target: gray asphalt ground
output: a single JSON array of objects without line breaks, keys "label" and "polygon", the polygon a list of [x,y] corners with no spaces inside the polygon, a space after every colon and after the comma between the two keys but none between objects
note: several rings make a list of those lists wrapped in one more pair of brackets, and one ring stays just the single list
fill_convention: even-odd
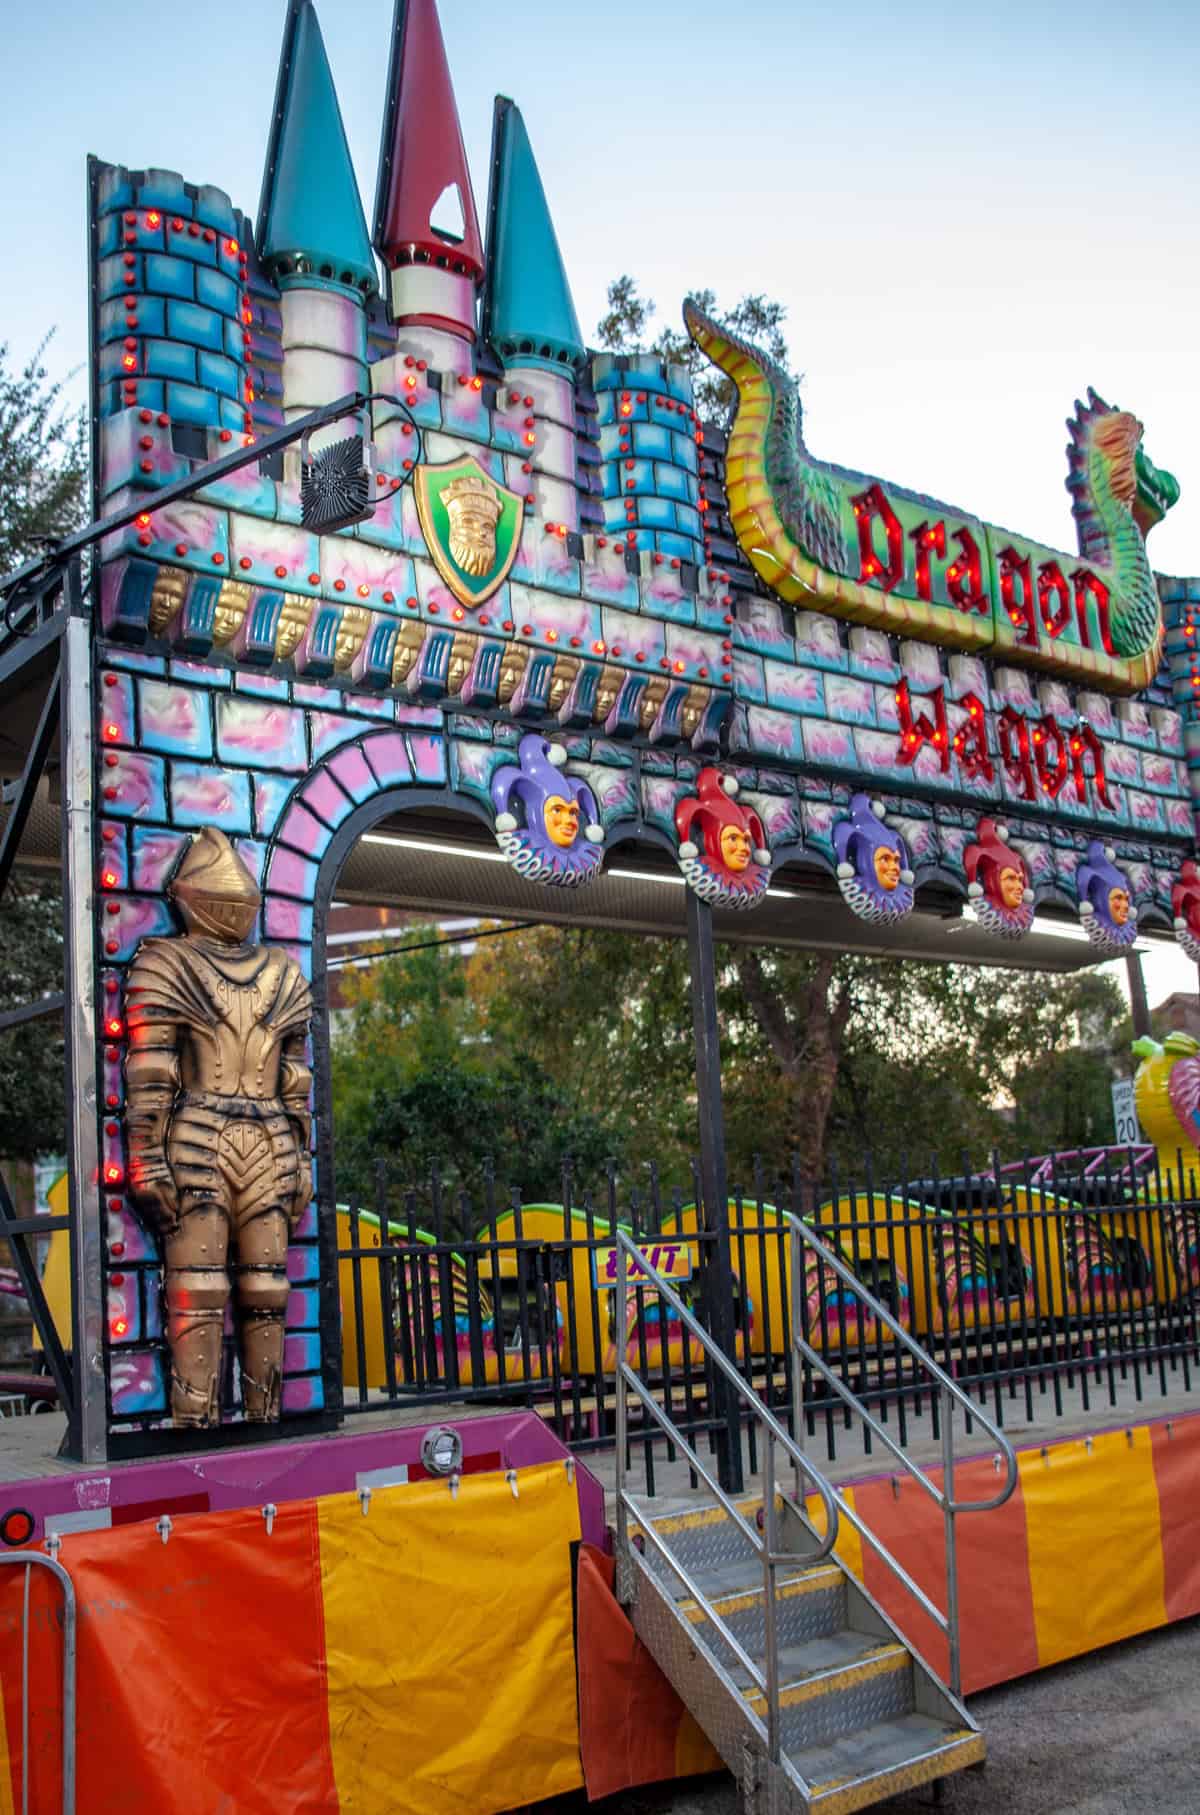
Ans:
[{"label": "gray asphalt ground", "polygon": [[[1155,1815],[1200,1815],[1200,1619],[1194,1619],[977,1696],[969,1704],[988,1739],[987,1767],[948,1779],[941,1805],[946,1815],[1126,1815],[1149,1810]],[[721,1777],[641,1790],[589,1805],[582,1795],[535,1805],[540,1815],[741,1815],[732,1779]],[[910,1815],[936,1806],[927,1788],[877,1805],[881,1815]]]}]

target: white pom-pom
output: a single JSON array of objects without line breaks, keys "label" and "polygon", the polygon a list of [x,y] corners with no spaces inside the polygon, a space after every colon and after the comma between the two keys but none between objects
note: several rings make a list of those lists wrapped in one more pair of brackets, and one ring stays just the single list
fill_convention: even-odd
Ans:
[{"label": "white pom-pom", "polygon": [[973,882],[968,885],[968,897],[972,899],[977,899],[983,895],[984,891],[983,886],[977,882]]},{"label": "white pom-pom", "polygon": [[753,859],[756,864],[761,867],[769,867],[771,860],[771,854],[768,848],[762,847],[756,847],[753,852]]},{"label": "white pom-pom", "polygon": [[915,879],[914,873],[909,869],[905,868],[900,871],[899,875],[899,879],[902,885],[909,887],[913,886]]},{"label": "white pom-pom", "polygon": [[731,797],[736,796],[739,791],[739,785],[735,777],[729,776],[723,776],[721,779],[721,786],[724,792]]},{"label": "white pom-pom", "polygon": [[1023,890],[1022,897],[1022,902],[1028,904],[1034,902],[1034,891],[1028,887]]},{"label": "white pom-pom", "polygon": [[564,748],[550,743],[546,750],[546,758],[551,765],[557,768],[563,767],[568,759],[568,755]]},{"label": "white pom-pom", "polygon": [[844,861],[838,864],[836,872],[838,878],[844,880],[852,878],[855,874],[854,866],[850,862]]},{"label": "white pom-pom", "polygon": [[1140,910],[1137,905],[1132,905],[1129,914],[1128,919],[1130,923],[1136,925]]},{"label": "white pom-pom", "polygon": [[1115,848],[1111,846],[1104,846],[1104,857],[1110,863],[1115,862],[1116,856]]},{"label": "white pom-pom", "polygon": [[597,822],[586,825],[584,838],[593,843],[602,843],[605,835],[603,826]]},{"label": "white pom-pom", "polygon": [[1094,915],[1095,911],[1094,905],[1089,901],[1085,900],[1079,904],[1079,914],[1081,919],[1089,918]]},{"label": "white pom-pom", "polygon": [[495,831],[505,833],[516,830],[518,823],[516,817],[510,813],[506,812],[498,815],[495,822]]},{"label": "white pom-pom", "polygon": [[885,808],[881,799],[872,799],[870,804],[872,812],[882,821],[885,816]]},{"label": "white pom-pom", "polygon": [[1187,922],[1185,918],[1181,916],[1176,916],[1173,921],[1174,929],[1178,932],[1184,932],[1187,928]]},{"label": "white pom-pom", "polygon": [[997,837],[1001,842],[1006,842],[1009,836],[1009,829],[1007,825],[1001,824],[996,824],[995,831]]},{"label": "white pom-pom", "polygon": [[682,843],[679,848],[679,854],[680,858],[687,860],[693,859],[699,856],[699,850],[696,844],[689,840]]}]

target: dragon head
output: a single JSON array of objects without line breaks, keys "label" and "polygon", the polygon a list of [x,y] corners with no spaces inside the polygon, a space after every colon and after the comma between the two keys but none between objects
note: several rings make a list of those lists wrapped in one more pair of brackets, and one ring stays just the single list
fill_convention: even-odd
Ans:
[{"label": "dragon head", "polygon": [[1174,475],[1164,469],[1156,467],[1139,443],[1135,457],[1135,491],[1132,507],[1132,513],[1144,538],[1178,501],[1180,494],[1180,486]]},{"label": "dragon head", "polygon": [[1081,553],[1088,559],[1106,559],[1110,524],[1102,496],[1105,492],[1131,514],[1143,539],[1179,499],[1180,487],[1173,475],[1155,466],[1142,447],[1143,426],[1136,416],[1108,404],[1094,389],[1088,387],[1086,404],[1076,399],[1075,414],[1069,421],[1068,468],[1067,486],[1072,496],[1072,510],[1077,522]]}]

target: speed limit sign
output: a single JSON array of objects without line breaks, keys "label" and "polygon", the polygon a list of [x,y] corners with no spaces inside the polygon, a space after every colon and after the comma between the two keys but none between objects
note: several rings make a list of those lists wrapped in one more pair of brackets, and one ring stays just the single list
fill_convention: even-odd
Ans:
[{"label": "speed limit sign", "polygon": [[1122,1147],[1139,1144],[1143,1138],[1139,1125],[1135,1104],[1133,1080],[1128,1079],[1114,1081],[1111,1088],[1115,1131],[1115,1144]]}]

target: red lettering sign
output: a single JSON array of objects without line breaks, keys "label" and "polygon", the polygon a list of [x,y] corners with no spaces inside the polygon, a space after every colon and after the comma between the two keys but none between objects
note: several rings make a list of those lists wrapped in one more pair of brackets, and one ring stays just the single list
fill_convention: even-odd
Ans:
[{"label": "red lettering sign", "polygon": [[980,551],[971,532],[965,526],[953,532],[962,552],[949,566],[946,573],[947,589],[954,604],[961,610],[987,614],[990,609],[990,603],[982,582],[982,563]]},{"label": "red lettering sign", "polygon": [[1067,779],[1069,768],[1067,741],[1056,719],[1051,715],[1045,715],[1035,726],[1032,733],[1034,759],[1039,781],[1043,789],[1052,799],[1056,799]]},{"label": "red lettering sign", "polygon": [[926,602],[932,602],[932,587],[931,556],[936,553],[940,557],[944,557],[946,550],[946,535],[944,521],[931,525],[923,523],[909,533],[915,549],[915,586],[919,598]]},{"label": "red lettering sign", "polygon": [[[1037,577],[1037,593],[1041,620],[1051,639],[1057,639],[1067,627],[1071,614],[1071,591],[1057,563],[1050,561],[1039,566]],[[1051,609],[1052,596],[1058,600],[1057,609]]]},{"label": "red lettering sign", "polygon": [[[1034,590],[1031,561],[1027,556],[1021,556],[1011,545],[998,553],[1001,601],[1012,623],[1019,633],[1019,643],[1029,647],[1036,647],[1038,641],[1037,628],[1034,616]],[[1018,580],[1021,589],[1019,598],[1016,593]]]},{"label": "red lettering sign", "polygon": [[969,778],[990,781],[994,778],[994,768],[988,746],[985,707],[975,694],[967,692],[960,703],[967,713],[967,719],[954,735],[954,749],[961,766]]},{"label": "red lettering sign", "polygon": [[1103,744],[1090,725],[1082,724],[1071,735],[1069,742],[1071,765],[1076,797],[1080,804],[1086,804],[1088,799],[1087,776],[1085,765],[1086,759],[1090,756],[1092,763],[1092,781],[1096,798],[1099,804],[1111,810],[1113,805],[1108,789],[1104,765]]},{"label": "red lettering sign", "polygon": [[[888,592],[904,578],[904,552],[902,527],[879,485],[875,484],[851,500],[857,524],[860,558],[860,578]],[[876,518],[884,528],[887,551],[886,562],[877,552],[874,530]]]},{"label": "red lettering sign", "polygon": [[898,761],[903,767],[914,764],[922,746],[927,742],[938,752],[941,771],[948,774],[950,766],[950,744],[943,686],[923,697],[933,706],[935,719],[931,720],[926,712],[920,711],[914,717],[907,678],[901,680],[896,692],[896,699],[901,737]]},{"label": "red lettering sign", "polygon": [[1006,706],[1000,714],[997,722],[1000,757],[1013,783],[1020,788],[1023,799],[1034,800],[1036,793],[1034,777],[1030,754],[1029,730],[1025,719],[1010,706]]}]

